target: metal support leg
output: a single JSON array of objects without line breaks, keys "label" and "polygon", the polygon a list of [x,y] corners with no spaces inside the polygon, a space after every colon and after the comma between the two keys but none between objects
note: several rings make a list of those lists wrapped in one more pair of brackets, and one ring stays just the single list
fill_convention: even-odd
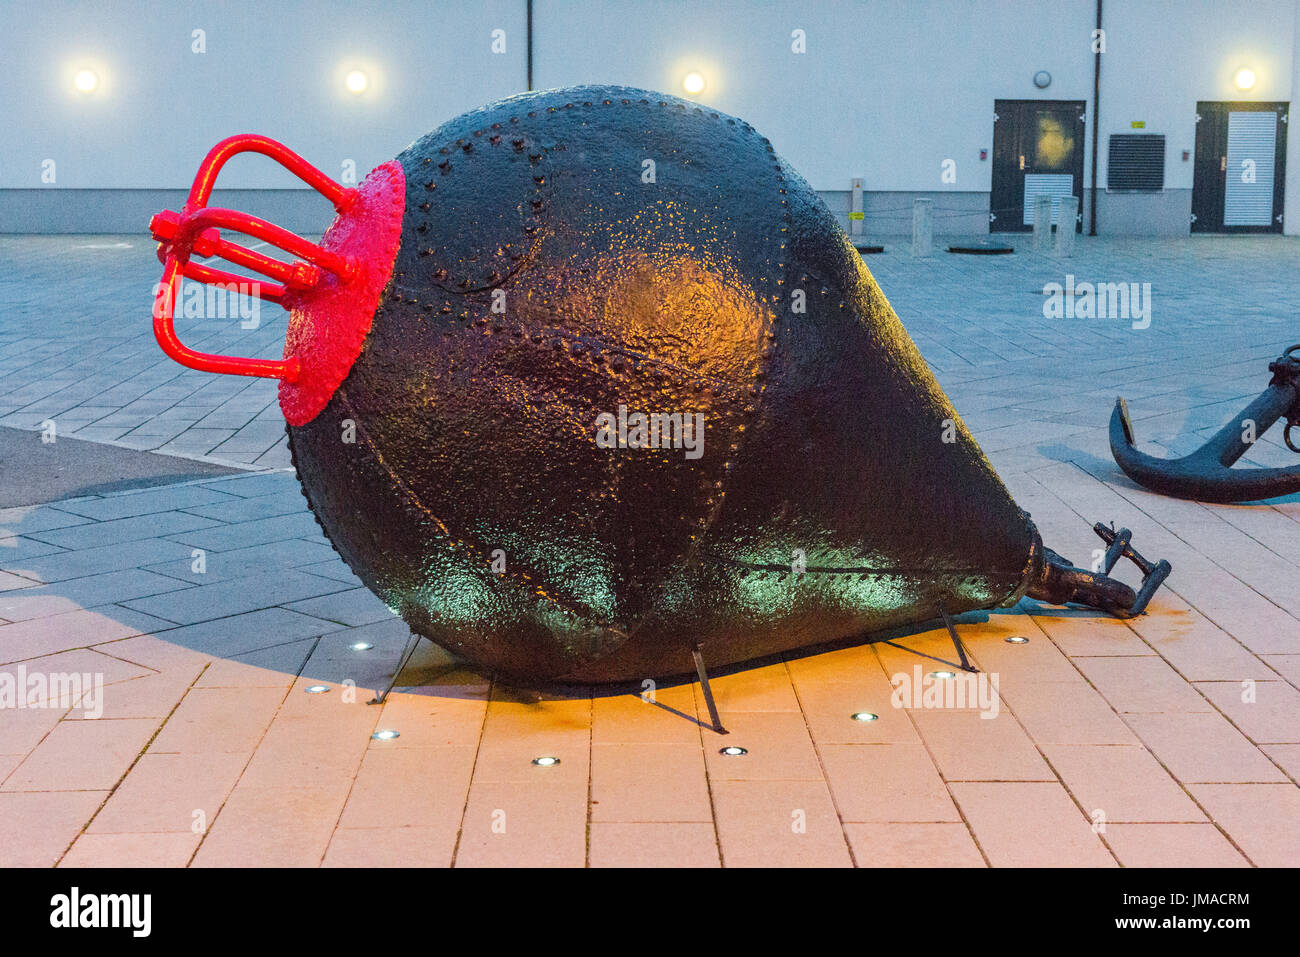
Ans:
[{"label": "metal support leg", "polygon": [[960,659],[960,663],[951,662],[945,659],[909,648],[891,640],[887,640],[882,643],[950,667],[959,668],[970,673],[978,673],[979,669],[970,664],[963,645],[955,629],[955,626],[941,601],[939,605],[940,616],[946,628]]},{"label": "metal support leg", "polygon": [[412,631],[403,650],[402,656],[391,678],[384,690],[368,703],[373,704],[383,704],[404,669],[412,656],[422,636]]},{"label": "metal support leg", "polygon": [[978,673],[978,669],[971,665],[959,636],[956,631],[954,624],[941,601],[939,607],[942,619],[959,656],[961,669],[968,672]]},{"label": "metal support leg", "polygon": [[699,678],[709,713],[713,731],[721,735],[728,733],[722,725],[711,690],[708,677],[699,646],[695,646],[692,652],[697,672]]}]

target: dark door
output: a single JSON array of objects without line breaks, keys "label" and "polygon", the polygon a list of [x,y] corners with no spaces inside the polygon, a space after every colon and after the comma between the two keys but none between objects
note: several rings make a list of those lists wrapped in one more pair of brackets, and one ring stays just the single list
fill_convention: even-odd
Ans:
[{"label": "dark door", "polygon": [[[1036,194],[1047,193],[1056,197],[1073,195],[1080,198],[1081,208],[1085,120],[1085,102],[1079,101],[1028,100],[995,100],[995,111],[992,184],[990,204],[990,230],[998,233],[1032,230]],[[1059,202],[1053,202],[1053,223],[1059,215]],[[1076,220],[1075,229],[1081,229],[1081,216]]]},{"label": "dark door", "polygon": [[1281,232],[1284,194],[1287,103],[1243,102],[1197,102],[1197,114],[1191,231],[1226,233]]}]

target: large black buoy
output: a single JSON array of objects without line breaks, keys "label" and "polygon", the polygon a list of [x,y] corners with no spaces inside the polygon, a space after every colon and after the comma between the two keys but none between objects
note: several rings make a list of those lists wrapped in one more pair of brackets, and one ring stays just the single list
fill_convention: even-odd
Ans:
[{"label": "large black buoy", "polygon": [[[198,368],[280,376],[294,462],[313,510],[346,563],[411,627],[481,669],[520,683],[616,681],[689,672],[697,645],[711,664],[729,663],[970,610],[1009,606],[1028,593],[1052,601],[1083,600],[1127,615],[1147,600],[1114,580],[1073,569],[1047,551],[957,415],[855,250],[817,194],[748,123],[694,103],[643,90],[592,86],[516,96],[457,118],[422,138],[352,191],[316,184],[341,212],[321,246],[290,250],[317,270],[272,291],[292,312],[285,359],[257,370],[220,368],[158,332],[169,353]],[[218,216],[187,222],[207,196],[193,193],[185,214],[154,220],[165,258],[186,274]]]}]

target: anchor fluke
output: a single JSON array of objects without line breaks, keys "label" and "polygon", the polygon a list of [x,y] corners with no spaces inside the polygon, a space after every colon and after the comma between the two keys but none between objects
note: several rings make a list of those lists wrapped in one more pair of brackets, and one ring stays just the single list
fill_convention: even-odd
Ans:
[{"label": "anchor fluke", "polygon": [[1300,426],[1300,344],[1296,344],[1268,366],[1273,376],[1265,390],[1198,450],[1180,459],[1160,459],[1137,450],[1127,403],[1118,397],[1110,420],[1109,437],[1113,457],[1122,470],[1137,483],[1156,492],[1177,497],[1217,503],[1256,501],[1300,491],[1300,467],[1232,469],[1233,464],[1279,419],[1286,419],[1283,440],[1292,451],[1300,452],[1290,435],[1293,428]]}]

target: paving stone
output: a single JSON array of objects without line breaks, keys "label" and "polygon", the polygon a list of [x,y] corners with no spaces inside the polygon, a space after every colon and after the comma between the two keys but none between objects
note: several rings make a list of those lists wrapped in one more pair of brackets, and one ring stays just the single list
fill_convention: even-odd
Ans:
[{"label": "paving stone", "polygon": [[196,687],[189,691],[149,747],[150,754],[174,753],[186,755],[201,754],[233,754],[251,755],[263,738],[284,697],[283,692],[272,688],[212,688]]},{"label": "paving stone", "polygon": [[5,572],[0,572],[0,592],[11,591],[10,590],[31,588],[41,584],[31,579]]},{"label": "paving stone", "polygon": [[227,525],[193,516],[196,525],[190,526],[202,530],[173,535],[173,540],[189,546],[214,551],[220,551],[253,546],[270,542],[286,542],[286,548],[293,548],[292,539],[320,539],[320,529],[311,513],[303,512]]},{"label": "paving stone", "polygon": [[0,791],[0,867],[8,868],[53,866],[77,838],[85,824],[108,795],[108,791],[73,790],[56,792],[27,792],[11,793]]},{"label": "paving stone", "polygon": [[[724,737],[705,730],[704,753],[711,781],[736,780],[822,780],[823,774],[805,722],[800,714],[784,712],[731,712],[720,715],[729,734]],[[746,748],[748,753],[742,756],[722,755],[719,749],[734,746]]]},{"label": "paving stone", "polygon": [[1216,868],[1248,867],[1249,863],[1211,823],[1115,823],[1107,827],[1106,840],[1120,863],[1129,868],[1176,868],[1193,867]]},{"label": "paving stone", "polygon": [[376,729],[394,729],[400,732],[400,738],[385,742],[373,742],[371,746],[399,749],[478,745],[487,711],[486,690],[481,698],[474,693],[462,694],[456,685],[444,685],[420,689],[422,694],[395,692],[388,696],[376,721]]},{"label": "paving stone", "polygon": [[175,591],[189,586],[172,578],[140,569],[128,569],[70,580],[53,585],[39,586],[17,591],[0,592],[0,617],[12,622],[23,621],[83,610],[87,607],[102,605]]},{"label": "paving stone", "polygon": [[[377,596],[367,588],[336,591],[332,594],[293,603],[287,606],[292,610],[330,621],[350,626],[357,626],[390,620],[395,617],[394,612]],[[0,608],[4,599],[0,598]]]},{"label": "paving stone", "polygon": [[718,836],[724,867],[847,867],[852,863],[843,829],[825,783],[820,781],[732,781],[717,781],[713,786]]},{"label": "paving stone", "polygon": [[713,823],[593,822],[590,826],[589,864],[593,867],[645,868],[712,868],[720,865],[716,834]]},{"label": "paving stone", "polygon": [[786,664],[782,663],[736,672],[711,678],[711,687],[718,710],[726,713],[755,711],[799,712],[799,705]]},{"label": "paving stone", "polygon": [[[179,667],[163,673],[150,673],[106,686],[102,693],[91,692],[79,697],[66,717],[70,720],[87,720],[129,718],[152,718],[161,721],[169,717],[200,673],[200,667],[186,669]],[[73,656],[79,652],[67,653]]]},{"label": "paving stone", "polygon": [[68,612],[16,623],[0,625],[0,663],[22,661],[135,635],[146,634],[168,623],[114,604],[88,609]]},{"label": "paving stone", "polygon": [[209,829],[193,860],[193,867],[245,867],[254,860],[263,866],[286,867],[315,867],[321,864],[331,839],[347,793],[345,784],[326,788],[236,786],[214,822],[209,821]]},{"label": "paving stone", "polygon": [[126,607],[181,624],[192,624],[286,604],[302,598],[317,596],[344,589],[343,583],[290,571],[274,576],[249,576],[186,589],[170,594],[124,602]]},{"label": "paving stone", "polygon": [[1204,816],[1182,789],[1143,747],[1136,746],[1092,745],[1045,745],[1044,749],[1048,759],[1064,784],[1095,821],[1116,822],[1175,822],[1204,820]]},{"label": "paving stone", "polygon": [[[85,524],[90,520],[79,514],[74,514],[72,508],[35,505],[0,509],[0,539],[17,535]],[[65,503],[71,505],[77,503]]]},{"label": "paving stone", "polygon": [[1074,662],[1089,681],[1118,712],[1125,713],[1209,712],[1214,710],[1212,705],[1162,659],[1150,656],[1138,657],[1075,657]]},{"label": "paving stone", "polygon": [[[37,557],[21,561],[13,566],[15,571],[37,577],[43,582],[52,583],[113,571],[153,565],[171,560],[192,561],[192,548],[162,539],[149,538],[118,545],[110,545],[76,551],[61,551],[55,554],[41,554]],[[6,555],[0,542],[0,556]]]},{"label": "paving stone", "polygon": [[[175,834],[195,835],[194,826],[204,827],[216,817],[248,759],[248,753],[215,753],[211,752],[178,754],[149,752],[143,755],[132,771],[106,802],[87,829],[90,834],[128,833]],[[189,848],[191,855],[198,842],[196,838]]]},{"label": "paving stone", "polygon": [[939,771],[946,781],[973,780],[1011,781],[1016,780],[1053,781],[1057,778],[1044,761],[1032,741],[1009,712],[1003,711],[990,718],[977,711],[937,710],[919,710],[911,714]]},{"label": "paving stone", "polygon": [[595,696],[592,701],[591,735],[593,744],[638,743],[684,743],[699,746],[700,733],[693,685],[685,684],[655,688],[653,703],[633,694]]},{"label": "paving stone", "polygon": [[987,867],[965,823],[944,823],[874,822],[869,824],[846,824],[845,829],[858,867],[881,868],[951,867],[962,868]]},{"label": "paving stone", "polygon": [[701,746],[697,743],[628,743],[593,745],[591,776],[591,821],[596,822],[711,822],[713,817]]},{"label": "paving stone", "polygon": [[1283,681],[1259,681],[1250,683],[1248,688],[1239,682],[1198,682],[1196,687],[1236,726],[1255,743],[1300,743],[1300,691]]},{"label": "paving stone", "polygon": [[1218,713],[1198,714],[1165,713],[1161,714],[1129,714],[1124,718],[1159,761],[1182,783],[1271,782],[1286,780],[1265,754]]},{"label": "paving stone", "polygon": [[231,496],[200,485],[177,485],[94,499],[84,499],[70,503],[62,503],[57,507],[62,510],[100,522],[137,516],[181,510],[193,511],[194,507],[235,501]]},{"label": "paving stone", "polygon": [[1000,689],[1017,718],[1030,736],[1040,747],[1046,744],[1136,744],[1138,739],[1098,693],[1080,679],[1076,682],[1054,682],[1038,685],[1031,683],[1005,685]]},{"label": "paving stone", "polygon": [[245,786],[273,788],[294,787],[332,788],[353,782],[365,756],[376,717],[374,710],[359,702],[353,705],[337,704],[332,706],[332,720],[324,715],[308,718],[278,716],[261,741],[241,780]]},{"label": "paving stone", "polygon": [[172,645],[229,658],[307,638],[314,638],[340,629],[336,624],[281,608],[266,608],[181,627],[172,624],[165,630],[155,630],[154,635]]},{"label": "paving stone", "polygon": [[1295,867],[1300,864],[1300,789],[1291,784],[1201,784],[1188,787],[1194,797],[1253,863],[1262,867]]},{"label": "paving stone", "polygon": [[414,749],[385,747],[391,742],[377,742],[378,746],[366,751],[340,821],[340,827],[353,828],[424,827],[445,829],[452,844],[468,794],[475,757],[475,746],[462,746]]},{"label": "paving stone", "polygon": [[127,834],[108,834],[82,833],[60,862],[60,866],[76,868],[173,868],[186,866],[200,842],[200,836],[189,832],[162,834],[131,833]]},{"label": "paving stone", "polygon": [[833,745],[820,748],[826,777],[842,820],[846,822],[933,822],[956,821],[960,818],[945,785],[927,752],[921,745],[882,744],[878,745]]},{"label": "paving stone", "polygon": [[337,562],[337,558],[329,547],[322,544],[294,540],[290,542],[276,542],[225,551],[206,552],[200,556],[195,556],[192,550],[182,558],[147,566],[147,570],[199,585],[215,583],[257,574],[272,576],[300,566],[302,571],[313,574],[322,559]]},{"label": "paving stone", "polygon": [[566,784],[542,784],[524,789],[513,783],[476,783],[471,788],[460,829],[460,838],[455,859],[455,867],[582,867],[586,862],[587,791],[584,783],[580,788]]},{"label": "paving stone", "polygon": [[232,493],[220,492],[205,486],[208,491],[221,497],[214,504],[186,507],[186,512],[226,523],[241,523],[303,512],[308,508],[300,489],[292,488],[284,492],[252,498],[234,497]]},{"label": "paving stone", "polygon": [[327,867],[354,867],[359,868],[404,867],[443,868],[451,865],[458,829],[458,820],[453,818],[451,822],[428,827],[337,828],[331,839],[322,866]]},{"label": "paving stone", "polygon": [[68,708],[23,708],[5,709],[0,728],[0,755],[17,759],[5,772],[6,778],[18,765],[58,724]]},{"label": "paving stone", "polygon": [[0,787],[1,791],[99,791],[113,788],[144,749],[159,725],[156,719],[102,719],[94,721],[63,721],[56,725]]},{"label": "paving stone", "polygon": [[21,536],[0,537],[0,569],[21,574],[27,577],[41,577],[28,570],[36,567],[33,562],[41,557],[65,552],[65,550],[41,541]]},{"label": "paving stone", "polygon": [[953,794],[977,842],[993,867],[1115,867],[1114,859],[1060,784],[1032,782],[961,782],[952,785]]},{"label": "paving stone", "polygon": [[1260,750],[1267,755],[1294,781],[1300,784],[1300,745],[1280,744],[1282,745],[1260,745]]},{"label": "paving stone", "polygon": [[216,521],[180,512],[163,512],[158,514],[137,516],[39,532],[27,536],[47,543],[74,550],[110,546],[219,525]]},{"label": "paving stone", "polygon": [[254,498],[259,496],[284,494],[288,492],[297,492],[301,495],[298,477],[291,471],[277,473],[250,475],[204,483],[205,487],[245,498]]}]

